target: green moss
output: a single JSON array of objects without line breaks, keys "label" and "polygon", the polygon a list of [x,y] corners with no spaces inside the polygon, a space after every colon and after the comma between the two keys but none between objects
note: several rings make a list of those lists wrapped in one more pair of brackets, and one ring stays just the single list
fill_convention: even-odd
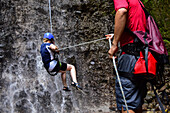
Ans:
[{"label": "green moss", "polygon": [[153,17],[158,25],[160,31],[163,38],[164,39],[170,40],[170,28],[169,24],[170,26],[169,15],[170,12],[168,0],[155,0],[153,1],[143,0],[143,2],[145,6],[148,11]]},{"label": "green moss", "polygon": [[170,25],[169,14],[170,12],[168,0],[156,0],[152,1],[144,0],[141,2],[143,2],[146,8],[151,15],[152,15],[158,26],[158,27],[163,39],[164,39],[165,44],[168,51],[168,54],[170,54]]},{"label": "green moss", "polygon": [[168,55],[170,55],[170,41],[165,39],[162,41],[164,41],[168,51]]}]

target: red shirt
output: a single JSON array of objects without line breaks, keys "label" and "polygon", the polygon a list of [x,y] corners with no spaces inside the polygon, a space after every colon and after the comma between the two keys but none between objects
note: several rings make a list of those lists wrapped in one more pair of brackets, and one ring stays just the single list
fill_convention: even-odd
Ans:
[{"label": "red shirt", "polygon": [[[127,19],[126,26],[132,31],[145,31],[146,27],[146,21],[145,14],[139,2],[139,0],[113,0],[114,2],[115,9],[116,11],[121,8],[126,8],[128,10]],[[123,46],[129,43],[133,43],[134,37],[135,36],[133,36],[128,32],[123,32],[123,34],[120,41],[120,45]],[[142,2],[141,3],[143,6]]]}]

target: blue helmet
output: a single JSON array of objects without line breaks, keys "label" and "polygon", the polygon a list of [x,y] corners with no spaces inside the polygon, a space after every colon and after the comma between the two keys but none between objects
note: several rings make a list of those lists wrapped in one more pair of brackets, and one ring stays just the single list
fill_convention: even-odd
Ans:
[{"label": "blue helmet", "polygon": [[54,39],[54,36],[50,33],[45,33],[43,38],[52,39]]}]

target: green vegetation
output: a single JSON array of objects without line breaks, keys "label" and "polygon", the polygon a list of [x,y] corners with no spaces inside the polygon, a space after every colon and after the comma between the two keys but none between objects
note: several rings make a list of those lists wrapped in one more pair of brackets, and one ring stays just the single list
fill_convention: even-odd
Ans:
[{"label": "green vegetation", "polygon": [[163,38],[167,48],[169,54],[170,56],[170,24],[169,15],[170,11],[169,6],[170,6],[168,1],[170,0],[141,0],[145,6],[145,7],[150,14],[152,15],[156,22],[158,26],[161,33],[162,37]]},{"label": "green vegetation", "polygon": [[[168,52],[168,55],[170,55],[170,41],[168,41],[168,40],[164,39],[164,42],[165,42]],[[170,57],[170,56],[169,56]]]},{"label": "green vegetation", "polygon": [[152,15],[158,25],[158,26],[164,40],[165,39],[170,40],[170,28],[169,24],[170,24],[169,18],[169,14],[170,12],[168,0],[149,0],[151,1],[146,0],[142,0],[142,1],[144,4],[149,13]]}]

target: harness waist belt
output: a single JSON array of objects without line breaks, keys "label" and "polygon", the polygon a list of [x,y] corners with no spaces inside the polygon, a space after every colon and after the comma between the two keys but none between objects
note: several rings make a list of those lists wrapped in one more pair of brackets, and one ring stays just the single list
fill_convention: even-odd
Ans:
[{"label": "harness waist belt", "polygon": [[140,52],[144,47],[145,46],[141,46],[136,43],[137,44],[133,43],[129,43],[131,44],[127,44],[121,48],[123,53],[124,52],[127,54],[136,55],[134,56],[139,56],[140,54]]}]

